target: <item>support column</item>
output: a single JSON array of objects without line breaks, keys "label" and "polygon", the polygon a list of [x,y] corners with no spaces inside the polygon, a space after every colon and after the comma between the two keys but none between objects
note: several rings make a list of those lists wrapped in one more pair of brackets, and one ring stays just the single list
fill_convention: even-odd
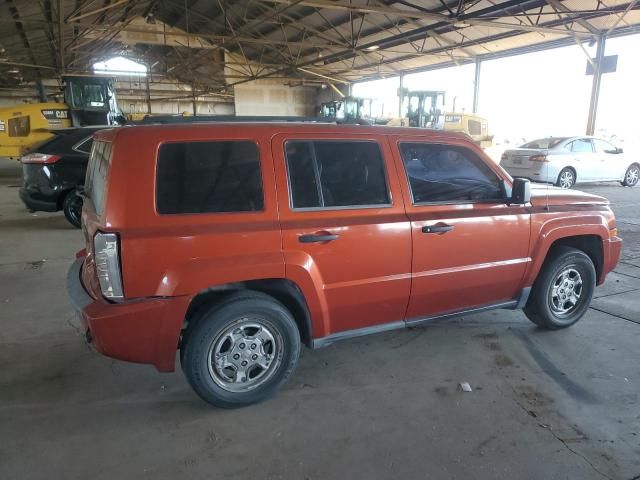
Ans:
[{"label": "support column", "polygon": [[145,78],[146,78],[146,97],[147,109],[147,113],[150,114],[152,113],[151,108],[151,101],[150,86],[150,82],[151,68],[148,64],[147,67],[147,74]]},{"label": "support column", "polygon": [[64,18],[63,11],[62,0],[57,1],[58,20],[58,24],[59,56],[59,62],[60,74],[65,74],[64,48]]},{"label": "support column", "polygon": [[195,88],[196,87],[192,86],[192,101],[193,115],[194,117],[197,116],[197,110],[196,93]]},{"label": "support column", "polygon": [[472,111],[474,114],[478,112],[478,107],[480,87],[481,63],[480,59],[476,58],[475,63],[474,87],[473,96],[473,107]]},{"label": "support column", "polygon": [[596,56],[593,67],[594,71],[592,85],[588,118],[586,133],[588,135],[594,135],[596,119],[602,73],[602,64],[605,50],[606,34],[601,34],[598,39]]},{"label": "support column", "polygon": [[403,93],[404,83],[404,75],[401,73],[399,76],[399,86],[398,95],[399,99],[398,110],[398,117],[402,119],[403,113],[403,105],[404,97]]}]

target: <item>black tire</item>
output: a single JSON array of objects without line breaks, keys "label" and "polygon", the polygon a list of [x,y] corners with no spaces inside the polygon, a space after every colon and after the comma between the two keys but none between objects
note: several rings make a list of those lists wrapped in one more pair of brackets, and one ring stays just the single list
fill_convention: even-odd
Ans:
[{"label": "black tire", "polygon": [[[553,330],[569,327],[581,319],[588,309],[594,293],[596,281],[596,273],[594,265],[590,257],[581,251],[570,247],[558,246],[550,252],[534,284],[524,312],[531,321],[540,327]],[[577,292],[577,278],[581,281],[579,297],[572,308],[565,313],[561,313],[557,310],[571,304],[569,290],[573,293]],[[558,286],[557,282],[561,274],[568,271],[576,272],[580,276],[566,279],[569,284],[570,290],[562,284]],[[559,298],[565,293],[569,299],[565,301]],[[559,307],[558,300],[562,303]]]},{"label": "black tire", "polygon": [[[294,370],[299,358],[301,346],[300,335],[294,318],[284,306],[270,296],[257,292],[248,291],[233,294],[208,308],[202,308],[191,321],[183,338],[180,355],[182,368],[190,385],[203,400],[218,407],[227,408],[243,407],[263,400],[272,395],[283,386]],[[218,346],[226,349],[222,355],[239,367],[236,371],[210,364],[210,358],[217,353]],[[272,341],[251,340],[259,337],[243,336],[251,332],[252,325],[260,325],[262,334],[271,336]],[[249,366],[244,369],[247,383],[240,382],[238,373],[241,361],[245,366],[249,361]],[[256,363],[252,364],[251,357],[259,357],[253,353],[260,353],[260,361],[271,362],[266,369]],[[235,379],[228,379],[228,375],[234,375]],[[234,334],[239,336],[231,340]],[[252,372],[257,372],[251,379]],[[249,351],[257,345],[257,349]]]},{"label": "black tire", "polygon": [[64,198],[62,207],[64,215],[68,222],[72,224],[74,227],[79,228],[81,227],[81,216],[82,212],[83,200],[81,196],[77,194],[77,193],[74,189],[66,194]]},{"label": "black tire", "polygon": [[623,181],[620,183],[624,186],[632,187],[637,185],[640,178],[640,165],[636,163],[630,165],[626,171]]},{"label": "black tire", "polygon": [[557,180],[555,185],[566,189],[570,189],[575,185],[577,176],[575,171],[569,167],[565,167],[559,172]]}]

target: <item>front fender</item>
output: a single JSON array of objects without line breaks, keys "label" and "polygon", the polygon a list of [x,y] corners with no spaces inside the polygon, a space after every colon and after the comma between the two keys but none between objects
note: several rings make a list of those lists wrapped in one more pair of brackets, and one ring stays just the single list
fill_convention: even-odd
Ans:
[{"label": "front fender", "polygon": [[532,260],[525,274],[524,281],[524,285],[529,286],[535,281],[550,249],[555,242],[563,238],[581,236],[594,235],[600,237],[603,243],[609,240],[609,229],[607,221],[602,215],[578,215],[576,216],[565,216],[557,217],[542,221],[536,221],[532,222],[533,228],[538,230],[532,232],[532,238],[538,240],[531,246],[531,256]]}]

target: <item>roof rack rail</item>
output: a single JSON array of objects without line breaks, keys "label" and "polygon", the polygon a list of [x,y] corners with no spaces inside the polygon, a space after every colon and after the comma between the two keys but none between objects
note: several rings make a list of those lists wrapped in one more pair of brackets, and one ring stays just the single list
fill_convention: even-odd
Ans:
[{"label": "roof rack rail", "polygon": [[337,123],[334,121],[325,119],[318,117],[289,116],[246,116],[224,115],[201,115],[193,116],[171,115],[147,115],[141,121],[131,122],[133,124],[183,124],[205,122],[299,122],[324,123]]}]

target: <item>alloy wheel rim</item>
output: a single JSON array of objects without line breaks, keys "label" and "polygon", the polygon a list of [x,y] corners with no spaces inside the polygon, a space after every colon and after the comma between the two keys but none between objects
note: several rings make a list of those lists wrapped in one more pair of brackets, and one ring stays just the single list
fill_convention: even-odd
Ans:
[{"label": "alloy wheel rim", "polygon": [[583,280],[578,270],[573,267],[567,267],[558,274],[551,286],[549,293],[549,305],[554,314],[560,317],[566,317],[575,311],[579,304],[583,291]]},{"label": "alloy wheel rim", "polygon": [[560,177],[560,186],[563,188],[570,188],[573,184],[573,174],[569,171],[563,171]]},{"label": "alloy wheel rim", "polygon": [[640,176],[640,169],[637,167],[633,167],[628,170],[626,177],[626,182],[631,185],[635,185],[638,181],[638,179]]},{"label": "alloy wheel rim", "polygon": [[223,389],[233,393],[246,391],[254,389],[265,383],[274,373],[282,361],[283,341],[278,331],[265,322],[244,317],[234,322],[220,333],[212,342],[207,356],[209,372],[214,382]]}]

